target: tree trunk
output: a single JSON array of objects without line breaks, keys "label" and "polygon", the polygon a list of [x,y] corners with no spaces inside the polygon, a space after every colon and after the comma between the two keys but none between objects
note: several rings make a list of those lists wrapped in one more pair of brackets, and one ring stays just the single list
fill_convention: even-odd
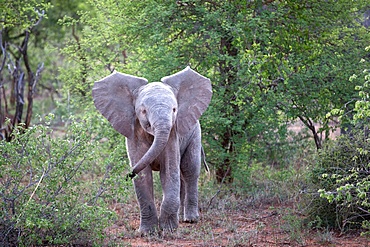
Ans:
[{"label": "tree trunk", "polygon": [[234,150],[233,143],[228,133],[225,133],[225,134],[222,141],[222,146],[224,149],[226,154],[225,158],[221,164],[217,167],[216,174],[216,181],[219,183],[232,183],[233,181],[232,166],[232,159],[231,161],[230,156],[232,157]]},{"label": "tree trunk", "polygon": [[[224,150],[225,156],[224,160],[221,161],[216,170],[216,179],[218,183],[233,183],[232,166],[233,161],[231,157],[233,157],[235,150],[233,144],[233,138],[234,133],[230,127],[228,127],[223,135],[222,140],[222,146]],[[235,83],[236,79],[236,71],[235,67],[231,64],[230,59],[223,59],[219,61],[219,67],[221,74],[221,76],[224,80],[221,86],[225,88],[225,95],[224,99],[226,104],[230,105],[229,99],[228,97],[232,95],[231,88],[230,90],[231,85]],[[232,44],[233,38],[227,34],[220,39],[220,53],[223,57],[227,56],[233,58],[237,56],[237,50]],[[233,109],[231,114],[238,114],[238,109],[236,105],[230,104]],[[228,116],[230,120],[232,118]]]}]

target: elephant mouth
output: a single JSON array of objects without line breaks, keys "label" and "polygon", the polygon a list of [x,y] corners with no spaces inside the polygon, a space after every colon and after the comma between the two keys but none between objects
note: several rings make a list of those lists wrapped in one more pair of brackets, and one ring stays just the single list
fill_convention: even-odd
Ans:
[{"label": "elephant mouth", "polygon": [[143,126],[143,127],[147,133],[148,133],[154,136],[154,129],[153,131],[152,126],[149,122],[147,123]]},{"label": "elephant mouth", "polygon": [[159,171],[160,169],[160,163],[156,160],[155,160],[150,164],[152,165],[150,165],[152,170],[155,171]]}]

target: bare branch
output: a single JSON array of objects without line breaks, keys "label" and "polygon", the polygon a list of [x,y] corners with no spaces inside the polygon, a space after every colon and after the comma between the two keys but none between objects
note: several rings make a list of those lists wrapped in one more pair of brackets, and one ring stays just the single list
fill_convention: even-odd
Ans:
[{"label": "bare branch", "polygon": [[26,118],[25,123],[27,129],[30,125],[32,116],[33,98],[33,97],[35,90],[36,85],[40,78],[41,73],[44,67],[44,63],[40,64],[39,64],[34,77],[33,75],[31,79],[34,81],[29,81],[28,94],[28,104]]},{"label": "bare branch", "polygon": [[6,47],[7,46],[5,42],[3,45],[3,30],[0,30],[0,45],[2,53],[3,58],[1,63],[0,70],[0,74],[5,66],[5,63],[7,58]]},{"label": "bare branch", "polygon": [[13,122],[13,126],[15,126],[20,123],[21,123],[22,113],[23,113],[24,97],[24,72],[21,72],[15,84],[16,102],[16,111],[14,115]]}]

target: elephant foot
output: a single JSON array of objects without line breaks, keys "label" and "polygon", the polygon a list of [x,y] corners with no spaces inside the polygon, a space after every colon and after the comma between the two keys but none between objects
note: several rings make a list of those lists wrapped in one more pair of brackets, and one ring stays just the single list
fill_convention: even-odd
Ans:
[{"label": "elephant foot", "polygon": [[187,223],[197,223],[199,220],[199,216],[195,215],[196,216],[185,216],[184,218],[184,222]]},{"label": "elephant foot", "polygon": [[192,218],[185,218],[184,221],[186,223],[197,223],[199,221],[199,217],[194,218],[190,219]]},{"label": "elephant foot", "polygon": [[138,231],[143,235],[152,235],[158,232],[158,220],[157,216],[154,216],[149,219],[141,219],[140,223],[140,227]]},{"label": "elephant foot", "polygon": [[195,210],[180,210],[180,220],[181,222],[190,223],[197,223],[199,220],[199,215],[197,209],[193,209]]},{"label": "elephant foot", "polygon": [[144,226],[140,226],[139,230],[138,231],[141,235],[142,236],[154,235],[159,232],[158,229],[158,225],[157,225],[150,227]]},{"label": "elephant foot", "polygon": [[161,230],[165,231],[169,231],[171,232],[175,231],[178,227],[179,226],[179,222],[178,215],[176,214],[165,214],[167,215],[161,214],[159,221],[159,225]]},{"label": "elephant foot", "polygon": [[184,218],[184,222],[189,223],[197,223],[199,219],[199,214],[197,208],[198,207],[193,207],[189,209],[187,209],[185,208]]}]

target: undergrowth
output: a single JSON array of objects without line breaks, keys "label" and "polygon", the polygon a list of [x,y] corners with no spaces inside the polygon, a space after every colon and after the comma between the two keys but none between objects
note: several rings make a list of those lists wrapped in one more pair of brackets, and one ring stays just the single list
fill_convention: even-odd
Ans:
[{"label": "undergrowth", "polygon": [[309,204],[308,211],[310,223],[312,227],[338,229],[342,231],[352,228],[358,228],[365,227],[369,224],[370,216],[370,203],[369,199],[370,187],[370,144],[368,135],[362,130],[353,131],[351,134],[339,136],[339,139],[325,146],[323,150],[319,153],[317,161],[315,166],[312,170],[310,176],[311,180],[310,189],[312,193],[308,194]]}]

